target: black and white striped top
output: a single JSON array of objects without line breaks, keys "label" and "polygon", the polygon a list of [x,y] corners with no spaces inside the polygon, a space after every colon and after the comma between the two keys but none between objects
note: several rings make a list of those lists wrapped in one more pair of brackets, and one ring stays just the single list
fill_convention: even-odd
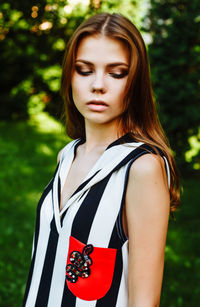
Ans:
[{"label": "black and white striped top", "polygon": [[[128,307],[128,239],[125,235],[122,226],[122,207],[124,202],[130,166],[140,156],[149,152],[154,152],[152,148],[146,144],[139,142],[134,142],[127,134],[110,144],[98,160],[82,183],[66,203],[61,212],[59,210],[60,194],[78,146],[83,140],[74,140],[64,147],[59,164],[52,179],[45,189],[38,204],[31,265],[24,298],[23,306],[30,307],[96,307]],[[85,278],[78,275],[76,282],[66,281],[66,264],[72,264],[70,256],[71,251],[77,251],[81,253],[87,244],[92,244],[93,250],[89,256],[92,260],[89,277]],[[168,162],[163,153],[159,150],[161,156],[163,157],[168,178],[168,184],[170,187],[170,175]],[[78,273],[78,266],[75,264],[73,274]]]}]

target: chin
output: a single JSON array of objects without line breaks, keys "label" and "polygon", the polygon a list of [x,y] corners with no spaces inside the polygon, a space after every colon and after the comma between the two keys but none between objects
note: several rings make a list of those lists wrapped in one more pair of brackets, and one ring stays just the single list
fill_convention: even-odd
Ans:
[{"label": "chin", "polygon": [[96,118],[92,117],[93,118],[89,117],[91,118],[87,117],[87,119],[85,116],[85,121],[88,123],[95,125],[107,125],[115,122],[116,124],[117,125],[119,121],[119,117],[115,118],[105,118],[96,116]]}]

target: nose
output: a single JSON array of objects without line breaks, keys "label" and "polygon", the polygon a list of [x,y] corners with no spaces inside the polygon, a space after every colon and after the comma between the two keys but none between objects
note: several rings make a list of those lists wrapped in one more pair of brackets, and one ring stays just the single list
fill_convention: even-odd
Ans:
[{"label": "nose", "polygon": [[105,82],[103,73],[98,73],[94,75],[94,78],[91,84],[91,92],[94,93],[101,93],[101,94],[106,92]]}]

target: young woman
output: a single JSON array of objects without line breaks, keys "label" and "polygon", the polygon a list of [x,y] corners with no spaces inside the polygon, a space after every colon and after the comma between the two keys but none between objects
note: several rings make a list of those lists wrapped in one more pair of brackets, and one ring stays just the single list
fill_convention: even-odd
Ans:
[{"label": "young woman", "polygon": [[169,216],[179,204],[179,180],[173,156],[157,116],[150,80],[149,67],[145,45],[139,32],[129,20],[118,14],[101,13],[90,18],[80,25],[71,38],[64,57],[62,81],[62,94],[65,100],[67,133],[73,140],[62,149],[58,156],[58,164],[53,178],[45,189],[38,205],[31,266],[23,306],[30,307],[65,307],[92,307],[96,306],[111,307],[154,307],[159,305],[163,274],[165,246]]}]

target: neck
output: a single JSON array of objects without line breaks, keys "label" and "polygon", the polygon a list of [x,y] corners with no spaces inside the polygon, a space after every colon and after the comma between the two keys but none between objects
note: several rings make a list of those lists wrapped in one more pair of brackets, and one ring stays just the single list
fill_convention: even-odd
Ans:
[{"label": "neck", "polygon": [[92,152],[90,151],[97,150],[104,151],[112,142],[116,140],[124,134],[122,133],[118,133],[118,127],[116,127],[116,125],[90,125],[86,124],[85,126],[86,140],[84,144],[84,149],[85,153]]}]

